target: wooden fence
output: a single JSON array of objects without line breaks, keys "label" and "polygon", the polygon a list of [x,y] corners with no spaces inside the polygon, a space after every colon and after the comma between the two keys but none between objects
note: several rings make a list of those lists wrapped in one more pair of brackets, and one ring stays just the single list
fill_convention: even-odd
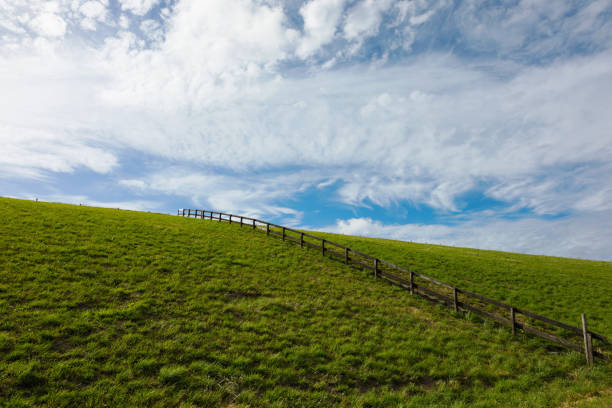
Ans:
[{"label": "wooden fence", "polygon": [[[603,346],[610,344],[605,337],[588,330],[585,313],[581,315],[582,327],[575,327],[451,285],[433,278],[328,240],[305,232],[248,217],[206,210],[188,209],[179,209],[176,215],[232,223],[264,232],[268,235],[278,236],[284,241],[295,242],[302,247],[309,247],[320,251],[322,256],[328,256],[349,265],[361,267],[372,271],[373,275],[432,301],[444,304],[456,312],[472,312],[491,319],[500,324],[509,326],[514,334],[519,330],[544,339],[569,349],[585,354],[587,364],[592,366],[594,358],[609,360],[608,356],[603,353]],[[593,339],[600,341],[599,347],[593,347]]]}]

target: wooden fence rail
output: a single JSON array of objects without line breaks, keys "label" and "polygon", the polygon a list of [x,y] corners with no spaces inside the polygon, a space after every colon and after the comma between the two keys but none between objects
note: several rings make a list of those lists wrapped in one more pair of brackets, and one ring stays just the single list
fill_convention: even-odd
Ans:
[{"label": "wooden fence rail", "polygon": [[[309,247],[319,250],[323,256],[328,256],[349,265],[357,266],[372,271],[374,276],[428,299],[445,305],[457,312],[472,312],[491,319],[500,324],[510,326],[513,334],[520,330],[578,352],[584,352],[587,364],[592,366],[594,358],[606,360],[610,359],[603,351],[603,346],[611,343],[603,336],[587,329],[586,315],[581,315],[582,327],[572,326],[454,286],[425,275],[380,259],[365,253],[308,233],[249,217],[207,210],[187,209],[179,209],[176,215],[211,220],[219,222],[237,223],[242,227],[247,227],[264,232],[268,235],[278,236],[284,241],[295,242],[302,247]],[[579,345],[566,338],[572,336],[582,338]],[[597,348],[593,349],[593,338],[602,344]],[[552,325],[557,331],[552,333],[546,330]],[[468,298],[472,300],[469,304]]]}]

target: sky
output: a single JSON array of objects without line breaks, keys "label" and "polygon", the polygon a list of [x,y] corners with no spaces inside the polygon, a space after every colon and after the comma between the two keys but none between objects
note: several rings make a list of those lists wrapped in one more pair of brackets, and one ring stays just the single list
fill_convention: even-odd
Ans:
[{"label": "sky", "polygon": [[0,0],[0,195],[12,197],[176,214],[178,208],[209,209],[250,216],[293,227],[437,244],[612,261],[612,0],[580,1],[530,0],[521,1],[381,0]]}]

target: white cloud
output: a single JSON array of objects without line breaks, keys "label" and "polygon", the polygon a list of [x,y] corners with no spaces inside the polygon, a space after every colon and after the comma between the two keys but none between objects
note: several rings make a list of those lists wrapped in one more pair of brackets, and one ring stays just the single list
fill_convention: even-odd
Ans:
[{"label": "white cloud", "polygon": [[125,30],[129,29],[130,23],[130,19],[124,14],[122,14],[119,19],[119,26],[124,30]]},{"label": "white cloud", "polygon": [[148,19],[141,22],[140,26],[140,30],[145,34],[148,39],[153,41],[160,42],[163,38],[163,34],[161,29],[161,25],[156,21],[151,19]]},{"label": "white cloud", "polygon": [[147,188],[147,182],[146,184],[143,180],[135,179],[125,179],[119,181],[119,184],[124,186],[138,190],[143,190]]},{"label": "white cloud", "polygon": [[141,16],[146,14],[154,7],[159,3],[159,0],[119,0],[122,10],[126,10],[131,12],[137,15],[141,15]]},{"label": "white cloud", "polygon": [[212,0],[205,2],[186,0],[176,4],[166,24],[165,40],[154,49],[142,49],[145,43],[139,44],[135,36],[122,32],[118,38],[108,39],[100,56],[106,69],[115,76],[115,84],[103,93],[107,102],[123,106],[162,107],[172,110],[183,108],[199,110],[239,94],[251,91],[260,94],[259,79],[275,76],[275,65],[286,56],[290,46],[296,37],[297,31],[285,27],[286,17],[281,8],[258,3],[234,0],[230,1]]},{"label": "white cloud", "polygon": [[428,11],[418,15],[410,18],[410,24],[415,25],[419,25],[424,23],[430,19],[431,17],[435,12],[435,10],[428,10]]},{"label": "white cloud", "polygon": [[390,8],[393,3],[393,0],[363,0],[351,8],[348,12],[345,23],[343,27],[344,36],[349,40],[363,39],[365,37],[370,36],[376,33],[382,20],[382,14]]},{"label": "white cloud", "polygon": [[462,2],[453,13],[453,19],[460,30],[460,34],[465,40],[461,42],[474,51],[495,52],[499,55],[511,55],[521,59],[530,56],[539,58],[565,54],[574,47],[587,47],[594,46],[607,48],[611,45],[612,33],[608,17],[612,3],[608,0],[601,0],[580,4],[569,2],[520,1],[513,7],[482,7],[481,3],[473,1]]},{"label": "white cloud", "polygon": [[106,7],[101,3],[97,1],[87,1],[80,6],[79,11],[84,15],[89,18],[97,20],[103,20],[107,13]]},{"label": "white cloud", "polygon": [[115,155],[103,149],[90,146],[86,141],[69,139],[52,133],[34,129],[0,126],[0,140],[2,140],[3,149],[0,155],[0,167],[5,168],[12,168],[12,174],[19,173],[23,176],[33,176],[39,179],[42,175],[41,170],[64,173],[71,173],[78,167],[84,167],[98,173],[108,173],[118,164]]},{"label": "white cloud", "polygon": [[288,207],[276,204],[280,200],[287,200],[292,198],[295,194],[303,191],[321,178],[320,174],[313,172],[299,172],[284,174],[260,174],[256,176],[245,174],[223,175],[186,168],[178,167],[172,167],[154,173],[143,179],[127,179],[119,181],[121,185],[141,191],[153,191],[187,198],[191,203],[199,208],[214,209],[252,217],[280,217],[288,225],[298,225],[303,215],[301,211],[297,211]]},{"label": "white cloud", "polygon": [[528,218],[518,220],[488,219],[466,222],[455,225],[399,224],[388,225],[366,218],[357,218],[346,220],[338,220],[336,224],[320,229],[326,231],[344,234],[386,238],[407,241],[484,249],[489,249],[532,254],[544,254],[548,255],[612,261],[612,256],[609,250],[609,243],[612,239],[612,213],[608,211],[551,220]]},{"label": "white cloud", "polygon": [[331,42],[335,35],[339,22],[341,18],[346,0],[310,0],[299,9],[304,22],[304,36],[301,38],[300,43],[296,50],[296,54],[301,58],[307,58],[314,54],[323,46]]},{"label": "white cloud", "polygon": [[107,10],[105,5],[97,1],[87,1],[80,6],[79,10],[85,17],[81,22],[81,26],[85,29],[92,30],[96,30],[96,25],[98,21],[101,22],[105,21],[107,14]]},{"label": "white cloud", "polygon": [[29,23],[29,27],[40,35],[46,37],[63,37],[66,32],[66,22],[59,16],[55,14],[51,13],[44,13],[34,17]]}]

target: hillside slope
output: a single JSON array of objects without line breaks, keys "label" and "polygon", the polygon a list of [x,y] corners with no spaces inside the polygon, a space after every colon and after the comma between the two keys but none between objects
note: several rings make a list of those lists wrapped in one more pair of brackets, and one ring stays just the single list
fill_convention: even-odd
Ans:
[{"label": "hillside slope", "polygon": [[317,235],[441,280],[452,285],[511,304],[575,326],[581,326],[580,313],[586,313],[590,329],[612,339],[612,262],[593,261],[545,256],[541,256],[406,242],[399,241],[316,232]]},{"label": "hillside slope", "polygon": [[232,225],[155,214],[0,199],[0,405],[11,406],[262,406],[481,407],[604,406],[612,401],[612,366],[603,363],[587,369],[580,354],[551,352],[544,342],[521,336],[513,339],[507,330],[450,315],[447,311],[362,272],[256,232]]}]

